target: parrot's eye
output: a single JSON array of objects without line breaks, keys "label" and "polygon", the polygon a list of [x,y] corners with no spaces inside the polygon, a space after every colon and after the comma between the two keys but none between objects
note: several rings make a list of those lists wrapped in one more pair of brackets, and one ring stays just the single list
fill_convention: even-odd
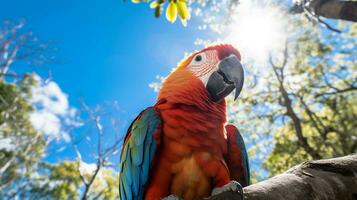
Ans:
[{"label": "parrot's eye", "polygon": [[200,62],[202,60],[202,56],[201,55],[197,55],[195,58],[196,63],[197,62]]},{"label": "parrot's eye", "polygon": [[[203,77],[203,76],[212,72],[213,72],[212,69],[214,69],[219,61],[216,50],[206,50],[208,51],[200,52],[198,53],[193,56],[191,61],[188,66],[189,69],[198,77]],[[207,79],[208,75],[206,78]]]}]

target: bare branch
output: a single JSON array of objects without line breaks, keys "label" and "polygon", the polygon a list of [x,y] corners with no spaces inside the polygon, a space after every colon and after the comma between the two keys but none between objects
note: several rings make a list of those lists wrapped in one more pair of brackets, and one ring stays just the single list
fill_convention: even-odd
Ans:
[{"label": "bare branch", "polygon": [[49,48],[50,45],[46,43],[40,43],[37,38],[33,36],[32,32],[25,32],[24,27],[24,20],[16,24],[8,21],[4,22],[4,26],[3,30],[0,30],[0,80],[4,78],[5,75],[7,75],[13,63],[17,61],[26,61],[29,65],[34,66],[40,65],[45,63],[53,59],[53,56],[43,55]]},{"label": "bare branch", "polygon": [[[80,175],[82,181],[84,185],[84,191],[81,198],[84,200],[89,198],[91,191],[91,189],[96,179],[99,175],[100,171],[105,167],[110,165],[110,161],[109,163],[108,160],[110,156],[119,150],[119,145],[123,138],[117,138],[113,143],[113,144],[106,147],[108,145],[104,145],[103,140],[104,134],[104,130],[101,123],[101,117],[103,114],[101,106],[96,106],[93,110],[85,103],[83,99],[80,99],[81,107],[84,112],[88,114],[89,119],[88,123],[94,123],[95,128],[97,135],[96,148],[96,152],[95,156],[96,160],[94,172],[88,175]],[[93,199],[100,198],[102,192],[98,192]],[[78,155],[80,155],[79,150],[75,149]],[[82,156],[76,156],[80,158]],[[78,164],[78,169],[80,167]]]},{"label": "bare branch", "polygon": [[297,115],[294,110],[292,105],[292,101],[289,96],[289,95],[284,86],[284,69],[287,64],[288,54],[288,50],[287,41],[285,47],[284,51],[283,64],[279,67],[272,61],[271,57],[270,57],[269,61],[279,83],[279,89],[281,93],[283,100],[282,104],[286,109],[286,115],[292,120],[297,138],[300,145],[308,153],[315,159],[321,159],[321,157],[317,151],[310,146],[308,142],[306,137],[303,134],[301,122],[300,118]]},{"label": "bare branch", "polygon": [[322,93],[319,93],[314,96],[317,98],[323,96],[328,96],[333,95],[340,94],[353,91],[357,90],[357,87],[356,86],[352,86],[347,88],[341,89],[335,88],[334,87],[335,91]]}]

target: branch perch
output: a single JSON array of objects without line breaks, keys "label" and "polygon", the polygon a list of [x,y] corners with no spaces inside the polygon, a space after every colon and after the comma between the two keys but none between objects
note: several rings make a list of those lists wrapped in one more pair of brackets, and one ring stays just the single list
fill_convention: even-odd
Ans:
[{"label": "branch perch", "polygon": [[[324,200],[357,200],[357,154],[353,154],[347,156],[336,158],[305,162],[292,168],[285,172],[279,175],[264,181],[248,186],[244,188],[244,195],[246,200],[298,200],[302,199],[307,200],[315,200],[319,199]],[[218,195],[207,198],[212,200],[235,199],[240,199],[240,195],[232,192],[225,192]]]}]

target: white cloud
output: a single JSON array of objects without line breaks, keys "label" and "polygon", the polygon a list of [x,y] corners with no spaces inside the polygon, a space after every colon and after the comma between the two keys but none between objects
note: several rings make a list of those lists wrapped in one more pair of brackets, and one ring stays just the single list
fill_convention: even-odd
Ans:
[{"label": "white cloud", "polygon": [[[82,160],[80,160],[79,165],[79,170],[80,172],[85,178],[89,176],[93,176],[97,167],[98,166],[94,163],[87,163]],[[102,172],[102,170],[99,170],[96,179],[95,184],[97,184],[97,188],[98,187],[102,188],[107,187],[106,182],[104,176],[104,175]]]},{"label": "white cloud", "polygon": [[30,115],[30,119],[35,129],[41,132],[47,136],[49,140],[55,139],[60,140],[69,141],[69,136],[64,129],[65,129],[65,126],[80,126],[79,120],[76,119],[77,110],[69,106],[68,97],[61,89],[56,82],[53,81],[47,82],[40,78],[39,76],[35,75],[35,79],[37,80],[37,85],[32,90],[32,96],[30,102],[35,106],[35,111]]},{"label": "white cloud", "polygon": [[82,175],[93,175],[96,169],[97,165],[94,163],[87,163],[81,160],[80,162],[79,169]]},{"label": "white cloud", "polygon": [[159,92],[160,90],[165,77],[157,75],[156,77],[156,81],[149,84],[149,87],[153,89],[155,92]]},{"label": "white cloud", "polygon": [[61,121],[59,117],[52,113],[45,110],[42,110],[32,113],[30,118],[34,128],[42,132],[47,135],[57,139],[61,138]]},{"label": "white cloud", "polygon": [[36,78],[39,82],[38,87],[34,87],[32,91],[33,96],[32,98],[32,102],[39,104],[44,108],[46,108],[49,112],[60,115],[64,115],[67,114],[69,107],[67,94],[63,93],[58,84],[52,81],[46,84],[38,77]]}]

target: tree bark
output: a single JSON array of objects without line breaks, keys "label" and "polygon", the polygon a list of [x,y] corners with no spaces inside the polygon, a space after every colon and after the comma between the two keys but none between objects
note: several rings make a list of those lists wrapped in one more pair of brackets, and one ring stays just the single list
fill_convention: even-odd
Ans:
[{"label": "tree bark", "polygon": [[323,17],[332,19],[345,20],[355,22],[357,22],[357,1],[332,0],[307,0],[299,4],[295,4],[290,10],[291,13],[301,13],[305,11],[305,9],[306,9],[314,13],[318,16],[322,16]]},{"label": "tree bark", "polygon": [[[244,196],[245,200],[321,200],[357,200],[357,154],[352,154],[352,155],[336,158],[305,162],[290,169],[282,174],[261,182],[248,186],[244,188]],[[238,193],[230,192],[225,192],[218,195],[207,198],[212,200],[235,199],[240,199],[240,195]]]},{"label": "tree bark", "polygon": [[315,9],[316,14],[323,17],[327,18],[336,19],[348,20],[349,21],[357,22],[357,1],[346,1],[334,0],[330,0],[328,1],[323,1],[320,5],[320,6]]}]

